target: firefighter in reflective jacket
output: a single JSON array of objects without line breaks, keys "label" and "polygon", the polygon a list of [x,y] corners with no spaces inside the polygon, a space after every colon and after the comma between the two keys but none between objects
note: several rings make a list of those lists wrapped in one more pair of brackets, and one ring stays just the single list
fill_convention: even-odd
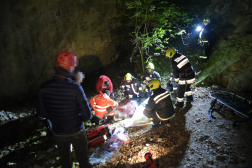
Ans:
[{"label": "firefighter in reflective jacket", "polygon": [[[107,116],[114,116],[114,107],[117,106],[118,106],[118,104],[117,102],[112,100],[106,93],[101,93],[91,98],[90,103],[95,113],[95,115],[99,117],[99,119],[102,119],[106,117]],[[110,113],[109,114],[109,115],[106,114]]]},{"label": "firefighter in reflective jacket", "polygon": [[150,97],[148,102],[143,112],[146,117],[151,118],[154,125],[152,125],[153,128],[157,128],[162,127],[170,123],[170,120],[175,114],[174,110],[170,96],[170,93],[166,90],[162,88],[161,87],[161,82],[157,79],[152,79],[149,83],[150,90],[154,92],[153,93]]},{"label": "firefighter in reflective jacket", "polygon": [[140,98],[145,97],[143,96],[142,87],[139,81],[137,80],[139,79],[133,78],[133,76],[129,73],[127,73],[124,78],[124,80],[121,85],[121,88],[124,89],[124,94],[126,95],[127,99],[132,100],[133,100],[137,101],[138,105],[140,102]]},{"label": "firefighter in reflective jacket", "polygon": [[177,52],[174,48],[170,47],[166,52],[166,56],[167,58],[168,56],[172,63],[172,68],[174,76],[176,82],[178,82],[177,97],[177,102],[175,105],[178,107],[182,107],[184,106],[184,102],[183,97],[184,99],[184,94],[186,94],[187,102],[192,102],[193,100],[192,92],[189,86],[195,82],[195,73],[187,57],[178,53]]},{"label": "firefighter in reflective jacket", "polygon": [[203,24],[203,28],[201,30],[199,34],[199,39],[200,49],[199,56],[200,62],[205,63],[209,56],[209,43],[210,35],[212,28],[210,24],[210,18],[206,18],[208,19],[204,19],[202,23]]},{"label": "firefighter in reflective jacket", "polygon": [[161,78],[159,73],[155,71],[154,70],[154,64],[150,62],[149,62],[146,67],[147,71],[148,72],[145,72],[143,77],[142,79],[144,84],[146,84],[145,92],[145,96],[146,98],[150,97],[151,93],[150,89],[148,85],[148,82],[152,79],[159,79],[157,80],[161,81]]},{"label": "firefighter in reflective jacket", "polygon": [[173,73],[171,73],[171,75],[168,79],[166,90],[170,92],[170,93],[173,92],[172,98],[176,98],[177,96],[177,82],[175,82],[175,79]]}]

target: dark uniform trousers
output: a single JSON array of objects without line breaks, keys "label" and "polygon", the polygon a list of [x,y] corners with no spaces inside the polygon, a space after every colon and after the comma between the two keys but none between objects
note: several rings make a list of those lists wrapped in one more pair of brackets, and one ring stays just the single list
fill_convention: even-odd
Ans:
[{"label": "dark uniform trousers", "polygon": [[61,157],[61,162],[62,168],[72,168],[71,153],[70,151],[71,145],[72,144],[77,157],[77,159],[80,165],[80,168],[89,168],[90,166],[89,161],[88,163],[88,158],[86,154],[88,153],[88,148],[87,137],[85,129],[82,129],[82,130],[74,134],[70,135],[55,135],[54,133],[54,139],[56,143],[57,147],[58,145],[59,154]]},{"label": "dark uniform trousers", "polygon": [[[186,98],[187,102],[192,102],[193,100],[192,92],[190,88],[191,84],[191,83],[189,84],[185,82],[184,84],[184,82],[180,83],[180,80],[178,84],[177,95],[177,102],[176,106],[181,107],[185,106],[184,105],[184,101],[183,98],[184,98],[184,94],[186,94]],[[189,81],[188,79],[187,81]]]}]

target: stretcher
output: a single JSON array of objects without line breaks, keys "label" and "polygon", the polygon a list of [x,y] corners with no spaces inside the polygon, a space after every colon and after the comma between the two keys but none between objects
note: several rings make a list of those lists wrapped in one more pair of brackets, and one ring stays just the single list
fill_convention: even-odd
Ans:
[{"label": "stretcher", "polygon": [[[214,110],[215,111],[219,111],[222,109],[220,108],[226,107],[229,109],[235,114],[243,118],[243,120],[234,122],[233,125],[235,127],[239,125],[239,124],[243,122],[248,121],[252,123],[252,102],[234,93],[220,90],[216,90],[214,91],[210,91],[209,94],[212,99],[213,99],[212,104],[209,110],[208,111],[208,120],[210,123],[212,118],[215,119],[216,117],[212,114]],[[220,102],[220,106],[218,109],[214,107],[218,101],[219,104]]]}]

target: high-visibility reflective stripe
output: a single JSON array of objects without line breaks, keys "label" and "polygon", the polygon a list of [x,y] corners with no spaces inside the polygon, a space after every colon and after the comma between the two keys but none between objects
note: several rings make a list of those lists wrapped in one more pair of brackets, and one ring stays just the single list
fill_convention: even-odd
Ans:
[{"label": "high-visibility reflective stripe", "polygon": [[187,58],[185,59],[176,66],[179,68],[179,69],[183,67],[183,66],[189,62],[189,60]]},{"label": "high-visibility reflective stripe", "polygon": [[165,121],[170,119],[174,117],[175,115],[175,114],[170,117],[166,118],[162,118],[156,113],[158,112],[155,112],[157,117],[162,121]]},{"label": "high-visibility reflective stripe", "polygon": [[117,106],[119,104],[116,102],[115,101],[113,106]]},{"label": "high-visibility reflective stripe", "polygon": [[195,78],[188,80],[179,80],[178,84],[187,84],[185,83],[190,84],[191,84],[195,82]]},{"label": "high-visibility reflective stripe", "polygon": [[199,34],[199,38],[201,39],[202,38],[202,34],[204,30],[204,27]]},{"label": "high-visibility reflective stripe", "polygon": [[101,106],[95,105],[95,107],[103,109],[101,108],[105,108],[105,109],[109,107],[110,107],[110,105],[108,106]]},{"label": "high-visibility reflective stripe", "polygon": [[173,90],[177,90],[177,87],[173,87]]},{"label": "high-visibility reflective stripe", "polygon": [[169,80],[172,81],[172,77],[171,76]]},{"label": "high-visibility reflective stripe", "polygon": [[188,96],[192,95],[192,91],[187,91],[189,92],[185,92],[186,96]]},{"label": "high-visibility reflective stripe", "polygon": [[207,59],[206,58],[208,57],[206,56],[199,56],[199,58]]},{"label": "high-visibility reflective stripe", "polygon": [[177,96],[177,101],[179,102],[183,102],[183,98],[178,98]]},{"label": "high-visibility reflective stripe", "polygon": [[168,97],[169,96],[171,95],[169,94],[167,94],[161,97],[156,101],[154,102],[157,104],[162,100]]},{"label": "high-visibility reflective stripe", "polygon": [[96,108],[93,110],[98,111],[102,111],[103,112],[107,110],[105,109],[96,109]]},{"label": "high-visibility reflective stripe", "polygon": [[159,97],[166,95],[164,94],[170,94],[168,93],[170,92],[166,91],[164,93],[157,95],[154,99],[155,102]]},{"label": "high-visibility reflective stripe", "polygon": [[175,62],[179,62],[180,61],[184,58],[186,57],[183,55],[179,57],[174,60]]},{"label": "high-visibility reflective stripe", "polygon": [[142,90],[142,87],[139,87],[139,90]]},{"label": "high-visibility reflective stripe", "polygon": [[148,92],[148,89],[145,89],[146,92]]},{"label": "high-visibility reflective stripe", "polygon": [[122,86],[121,86],[123,90],[125,87],[123,84]]},{"label": "high-visibility reflective stripe", "polygon": [[130,88],[130,85],[126,85],[127,88]]},{"label": "high-visibility reflective stripe", "polygon": [[133,84],[131,84],[132,89],[135,94],[139,94],[135,91]]},{"label": "high-visibility reflective stripe", "polygon": [[178,82],[179,80],[179,78],[175,78],[175,82]]}]

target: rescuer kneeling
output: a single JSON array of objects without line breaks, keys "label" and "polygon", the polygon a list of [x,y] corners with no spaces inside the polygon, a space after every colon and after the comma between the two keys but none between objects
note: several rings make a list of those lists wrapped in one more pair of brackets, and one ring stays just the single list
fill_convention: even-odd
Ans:
[{"label": "rescuer kneeling", "polygon": [[175,114],[174,110],[170,96],[170,93],[166,90],[162,88],[161,87],[161,82],[157,79],[152,79],[149,83],[150,90],[153,91],[153,94],[151,95],[143,113],[146,117],[151,118],[154,125],[152,125],[152,128],[159,128],[165,126],[169,126],[170,120]]},{"label": "rescuer kneeling", "polygon": [[117,102],[112,100],[107,93],[101,93],[97,95],[90,99],[90,103],[94,111],[96,116],[100,119],[106,119],[108,115],[109,118],[113,118],[114,114],[114,107],[117,106],[118,106],[118,104]]}]

